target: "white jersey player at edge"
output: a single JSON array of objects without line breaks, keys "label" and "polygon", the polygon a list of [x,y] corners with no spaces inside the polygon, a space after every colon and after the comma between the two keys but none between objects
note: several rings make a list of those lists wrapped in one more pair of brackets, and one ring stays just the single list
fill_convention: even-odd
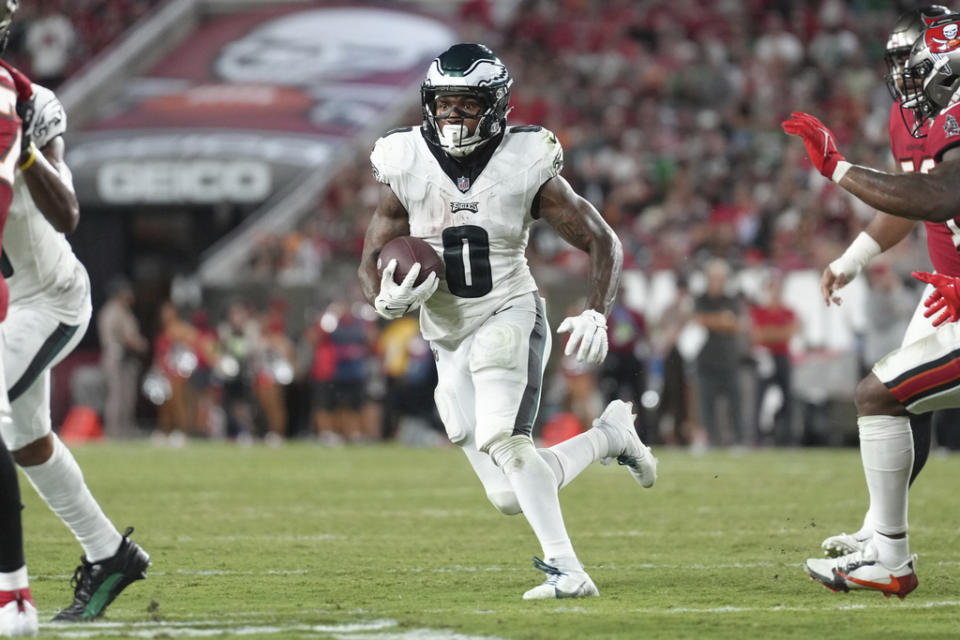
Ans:
[{"label": "white jersey player at edge", "polygon": [[144,577],[150,557],[129,538],[132,528],[122,535],[104,514],[89,490],[74,457],[51,429],[50,402],[50,369],[72,351],[84,335],[91,317],[90,280],[63,234],[74,231],[80,218],[70,170],[65,163],[63,135],[66,129],[66,113],[53,92],[34,83],[32,98],[17,105],[23,119],[24,141],[0,258],[0,269],[10,288],[10,306],[6,321],[0,325],[4,344],[3,361],[13,413],[12,425],[3,424],[2,439],[38,493],[76,536],[85,553],[76,571],[74,601],[53,619],[57,621],[90,620],[99,617],[114,598],[131,582]]},{"label": "white jersey player at edge", "polygon": [[[590,430],[566,442],[538,451],[531,437],[552,340],[543,305],[524,255],[530,227],[540,217],[568,242],[589,254],[589,295],[585,312],[563,320],[557,331],[572,332],[565,351],[588,363],[602,363],[607,351],[606,318],[618,289],[622,260],[620,241],[598,212],[561,177],[562,149],[554,134],[538,126],[506,126],[512,78],[503,63],[484,45],[461,43],[450,48],[432,62],[421,88],[422,127],[393,130],[377,141],[371,156],[375,178],[381,183],[380,200],[366,233],[359,274],[365,295],[382,317],[392,319],[419,307],[421,329],[436,356],[439,380],[434,399],[450,440],[462,448],[494,506],[505,515],[524,514],[540,543],[545,561],[535,558],[534,566],[547,574],[546,581],[523,594],[525,599],[595,596],[599,593],[575,553],[563,521],[557,492],[594,461],[618,459],[644,487],[654,484],[657,460],[637,436],[630,404],[614,400]],[[395,260],[378,272],[378,254],[387,241],[406,234],[424,239],[444,258],[444,280],[433,274],[414,288],[420,265],[415,265],[401,284],[394,283]]]}]

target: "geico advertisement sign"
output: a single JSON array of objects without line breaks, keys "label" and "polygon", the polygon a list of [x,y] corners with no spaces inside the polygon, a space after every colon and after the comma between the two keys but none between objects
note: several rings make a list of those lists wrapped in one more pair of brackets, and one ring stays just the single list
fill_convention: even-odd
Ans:
[{"label": "geico advertisement sign", "polygon": [[97,189],[100,199],[106,204],[123,204],[144,203],[148,204],[229,202],[236,203],[256,203],[264,201],[271,194],[272,184],[271,169],[266,163],[246,160],[231,161],[199,160],[177,160],[179,161],[115,162],[103,164],[97,171]]}]

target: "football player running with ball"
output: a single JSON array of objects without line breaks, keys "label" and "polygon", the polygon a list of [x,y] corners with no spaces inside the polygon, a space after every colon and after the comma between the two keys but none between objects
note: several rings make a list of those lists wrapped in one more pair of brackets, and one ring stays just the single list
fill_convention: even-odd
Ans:
[{"label": "football player running with ball", "polygon": [[[594,461],[616,459],[646,488],[656,479],[656,460],[637,435],[629,403],[612,401],[589,431],[548,449],[536,450],[531,435],[552,340],[543,305],[524,256],[530,228],[535,220],[544,219],[568,242],[589,254],[589,295],[585,311],[562,321],[557,332],[571,332],[564,352],[592,365],[602,362],[607,352],[606,317],[617,293],[623,254],[618,238],[592,205],[575,193],[560,173],[564,161],[556,135],[538,126],[508,126],[506,122],[512,79],[506,67],[486,46],[458,43],[433,60],[421,88],[422,127],[393,130],[377,141],[371,156],[375,178],[382,184],[379,202],[366,233],[359,273],[365,295],[382,317],[393,318],[420,306],[420,326],[436,357],[439,381],[434,399],[450,440],[462,448],[494,506],[506,516],[523,513],[542,546],[545,561],[535,558],[534,566],[547,574],[546,581],[523,594],[524,599],[598,596],[598,591],[575,554],[563,521],[557,492]],[[379,250],[392,239],[405,234],[425,239],[444,259],[444,281],[432,275],[414,288],[417,266],[402,284],[394,283],[395,260],[377,272]]]},{"label": "football player running with ball", "polygon": [[[898,169],[904,172],[926,172],[935,165],[933,159],[925,153],[925,138],[912,135],[925,135],[929,128],[929,118],[918,126],[913,112],[903,106],[905,91],[903,72],[913,44],[922,33],[928,22],[951,12],[945,7],[933,4],[901,15],[887,39],[885,58],[888,68],[887,83],[894,100],[891,106],[888,122],[891,152]],[[874,257],[896,245],[914,229],[916,221],[877,212],[871,221],[844,252],[823,271],[821,290],[826,305],[841,303],[836,292],[856,277]],[[947,224],[926,222],[926,232],[929,254],[937,273],[960,276],[960,256],[953,241],[954,234]],[[861,528],[852,534],[843,533],[826,538],[820,545],[827,555],[834,557],[858,551],[873,536],[872,507],[864,517]],[[910,478],[911,485],[926,462],[930,451],[933,413],[909,415],[914,444],[914,460]],[[920,300],[903,337],[902,347],[915,341],[920,337],[933,331],[934,327],[924,316],[926,309],[923,302],[934,290],[929,284]]]},{"label": "football player running with ball", "polygon": [[69,169],[64,160],[65,111],[53,91],[25,80],[33,91],[29,99],[21,99],[17,107],[23,119],[23,138],[16,181],[0,255],[0,271],[10,287],[10,306],[6,321],[0,324],[3,364],[14,420],[0,424],[0,436],[40,496],[75,535],[85,554],[76,570],[73,603],[57,614],[53,621],[80,621],[98,618],[117,595],[130,583],[144,577],[150,557],[129,537],[132,527],[122,536],[101,509],[84,482],[83,474],[72,454],[51,429],[50,400],[50,369],[73,350],[85,333],[91,317],[91,297],[89,277],[63,234],[72,232],[79,222],[79,209]]},{"label": "football player running with ball", "polygon": [[[943,409],[960,407],[960,324],[939,322],[939,328],[904,345],[882,358],[858,385],[855,394],[862,461],[870,498],[869,520],[875,533],[855,551],[832,559],[808,559],[804,566],[809,575],[834,590],[868,589],[903,598],[919,584],[907,534],[908,491],[915,450],[908,416]],[[952,14],[931,21],[913,46],[903,71],[904,91],[902,106],[915,112],[914,135],[925,135],[923,163],[934,168],[906,173],[888,173],[849,163],[837,148],[833,134],[822,122],[808,114],[796,112],[782,125],[786,133],[802,137],[811,160],[821,174],[872,207],[895,216],[939,224],[934,231],[950,237],[952,246],[960,246],[960,133],[960,37],[960,15]],[[914,273],[918,278],[938,288],[927,300],[934,308],[950,306],[949,275]],[[932,256],[938,270],[939,256]]]}]

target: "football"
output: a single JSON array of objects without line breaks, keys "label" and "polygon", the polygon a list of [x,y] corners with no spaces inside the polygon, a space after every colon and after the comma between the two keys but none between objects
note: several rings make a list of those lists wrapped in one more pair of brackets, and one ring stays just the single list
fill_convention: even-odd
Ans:
[{"label": "football", "polygon": [[423,239],[411,236],[400,236],[388,242],[382,249],[377,263],[378,269],[381,273],[393,258],[397,260],[397,265],[393,278],[397,285],[401,283],[415,263],[419,262],[422,267],[413,286],[421,284],[431,273],[436,272],[440,278],[443,272],[443,262],[435,250]]}]

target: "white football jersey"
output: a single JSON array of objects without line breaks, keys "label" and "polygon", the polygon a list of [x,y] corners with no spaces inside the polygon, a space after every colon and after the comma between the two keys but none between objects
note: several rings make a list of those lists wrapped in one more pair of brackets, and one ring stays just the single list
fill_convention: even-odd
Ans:
[{"label": "white football jersey", "polygon": [[[0,268],[9,286],[11,304],[20,304],[40,298],[47,300],[61,298],[65,308],[77,308],[72,293],[79,293],[85,289],[85,272],[64,235],[53,228],[33,201],[25,181],[19,175],[15,178],[13,198],[3,235]],[[65,116],[57,98],[47,89],[34,85],[37,94],[34,127],[38,146],[47,143],[65,129]],[[72,184],[72,176],[64,164],[60,170],[67,172],[63,177]]]},{"label": "white football jersey", "polygon": [[[534,218],[530,213],[534,199],[543,183],[559,174],[563,166],[563,149],[552,132],[537,126],[514,126],[506,129],[500,142],[491,152],[483,146],[468,157],[475,164],[465,169],[442,151],[431,147],[417,128],[397,129],[378,139],[370,157],[375,178],[393,189],[410,218],[410,235],[425,239],[443,258],[445,272],[439,288],[420,310],[420,328],[425,339],[455,342],[474,331],[509,299],[537,289],[526,258],[527,241]],[[485,164],[476,161],[477,156],[490,158]]]}]

